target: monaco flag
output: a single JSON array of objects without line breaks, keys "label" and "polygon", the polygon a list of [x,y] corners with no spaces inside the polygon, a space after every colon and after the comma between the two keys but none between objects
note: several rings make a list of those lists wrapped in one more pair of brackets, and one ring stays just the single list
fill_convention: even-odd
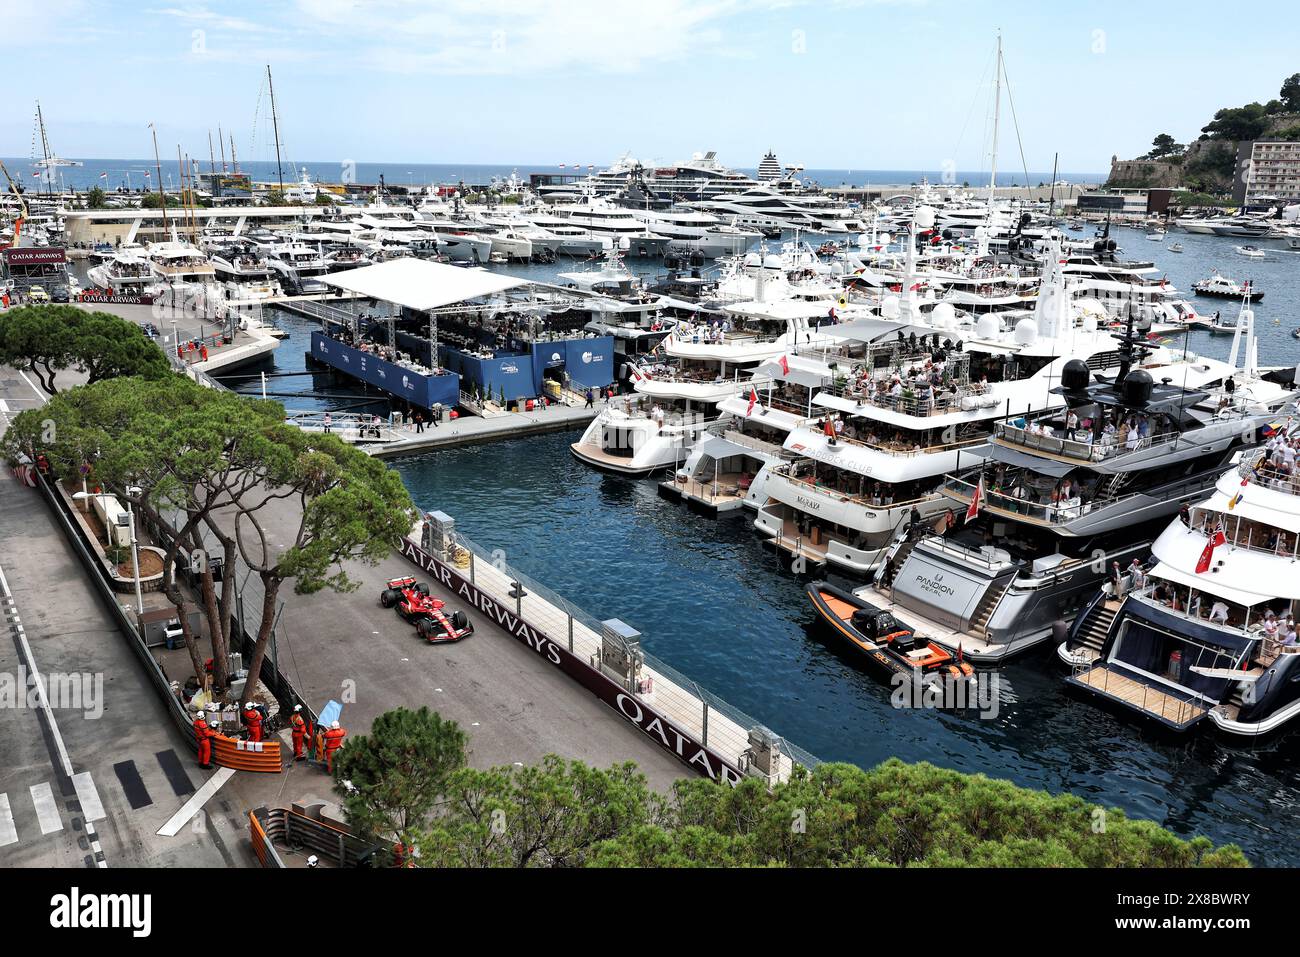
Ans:
[{"label": "monaco flag", "polygon": [[751,391],[749,396],[749,400],[746,415],[747,418],[752,414],[758,399],[757,393],[755,388],[751,386]]},{"label": "monaco flag", "polygon": [[1204,573],[1210,569],[1212,562],[1212,557],[1216,547],[1225,543],[1226,538],[1221,520],[1215,526],[1201,554],[1195,569],[1198,574]]},{"label": "monaco flag", "polygon": [[965,516],[967,522],[974,520],[977,516],[983,500],[985,489],[983,476],[981,474]]}]

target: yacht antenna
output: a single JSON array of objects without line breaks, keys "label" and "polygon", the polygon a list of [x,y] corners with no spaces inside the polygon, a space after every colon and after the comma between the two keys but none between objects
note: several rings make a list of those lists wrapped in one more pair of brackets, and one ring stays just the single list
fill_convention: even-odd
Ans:
[{"label": "yacht antenna", "polygon": [[166,199],[156,135],[156,129],[153,123],[149,123],[149,127],[152,133],[153,144],[155,155],[155,161],[158,180],[158,185],[160,200],[160,207],[162,211],[162,222],[164,235],[168,231],[167,208]]},{"label": "yacht antenna", "polygon": [[277,114],[270,66],[268,63],[267,72],[268,89],[271,103],[271,108],[276,151],[277,171],[279,186],[279,191],[283,200],[284,193],[283,176]]}]

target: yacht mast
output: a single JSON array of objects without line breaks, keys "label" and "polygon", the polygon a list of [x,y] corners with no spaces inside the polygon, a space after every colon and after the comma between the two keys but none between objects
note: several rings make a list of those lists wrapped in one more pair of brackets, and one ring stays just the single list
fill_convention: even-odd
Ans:
[{"label": "yacht mast", "polygon": [[1000,98],[1002,71],[1002,43],[1000,29],[997,35],[997,50],[995,68],[995,92],[994,119],[991,160],[991,170],[989,186],[989,199],[992,200],[996,184],[996,179],[1000,114]]},{"label": "yacht mast", "polygon": [[219,125],[217,142],[222,161],[222,167],[223,175],[227,173],[227,167],[224,145],[224,140],[223,131]]},{"label": "yacht mast", "polygon": [[166,199],[156,135],[156,127],[150,122],[149,127],[152,133],[159,192],[160,198],[160,205],[162,212],[163,228],[164,236],[168,230]]},{"label": "yacht mast", "polygon": [[53,179],[50,162],[50,153],[46,131],[43,121],[43,114],[38,100],[36,104],[38,125],[44,164],[42,170],[42,178],[49,187],[48,192],[53,194]]},{"label": "yacht mast", "polygon": [[278,132],[278,121],[270,66],[268,63],[267,70],[268,89],[270,97],[274,136],[276,149],[277,169],[280,193],[283,201],[284,192],[280,145],[280,140]]}]

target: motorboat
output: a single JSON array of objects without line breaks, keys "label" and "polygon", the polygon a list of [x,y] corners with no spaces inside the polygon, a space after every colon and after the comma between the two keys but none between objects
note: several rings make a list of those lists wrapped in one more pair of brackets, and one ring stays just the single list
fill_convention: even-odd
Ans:
[{"label": "motorboat", "polygon": [[859,654],[865,662],[888,679],[919,677],[923,682],[932,683],[935,678],[966,682],[974,678],[974,668],[960,650],[952,652],[919,634],[888,610],[877,607],[859,593],[867,590],[848,591],[824,581],[813,581],[806,587],[806,593],[821,621],[848,649]]},{"label": "motorboat", "polygon": [[1266,258],[1266,253],[1255,246],[1247,245],[1234,246],[1235,251],[1240,255],[1250,258],[1258,259],[1262,259]]},{"label": "motorboat", "polygon": [[1255,289],[1252,282],[1248,281],[1241,283],[1215,272],[1210,278],[1194,282],[1192,286],[1193,291],[1196,295],[1222,298],[1239,299],[1245,296],[1252,302],[1257,302],[1263,298],[1264,292]]},{"label": "motorboat", "polygon": [[1167,247],[1168,251],[1179,254],[1184,252],[1184,246],[1180,243],[1176,242]]}]

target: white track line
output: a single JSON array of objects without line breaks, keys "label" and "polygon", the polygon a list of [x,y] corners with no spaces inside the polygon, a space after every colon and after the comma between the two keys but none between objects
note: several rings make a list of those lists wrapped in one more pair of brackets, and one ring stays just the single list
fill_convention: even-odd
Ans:
[{"label": "white track line", "polygon": [[44,782],[30,787],[31,797],[36,811],[42,835],[47,835],[63,829],[63,823],[49,782]]},{"label": "white track line", "polygon": [[158,835],[170,837],[176,835],[181,829],[235,773],[234,768],[220,767],[187,802],[157,831]]},{"label": "white track line", "polygon": [[7,794],[0,794],[0,847],[6,846],[17,843],[18,839],[17,832],[8,796]]},{"label": "white track line", "polygon": [[84,819],[89,822],[100,820],[106,817],[105,811],[95,785],[89,772],[87,771],[70,776],[75,788]]},{"label": "white track line", "polygon": [[[39,671],[15,607],[12,612],[11,623],[15,629],[28,669],[36,688],[40,705],[46,715],[54,742],[63,766],[64,774],[71,778],[73,774],[73,767],[47,697],[44,680]],[[3,572],[0,566],[0,595],[9,605],[13,605],[13,596]]]}]

